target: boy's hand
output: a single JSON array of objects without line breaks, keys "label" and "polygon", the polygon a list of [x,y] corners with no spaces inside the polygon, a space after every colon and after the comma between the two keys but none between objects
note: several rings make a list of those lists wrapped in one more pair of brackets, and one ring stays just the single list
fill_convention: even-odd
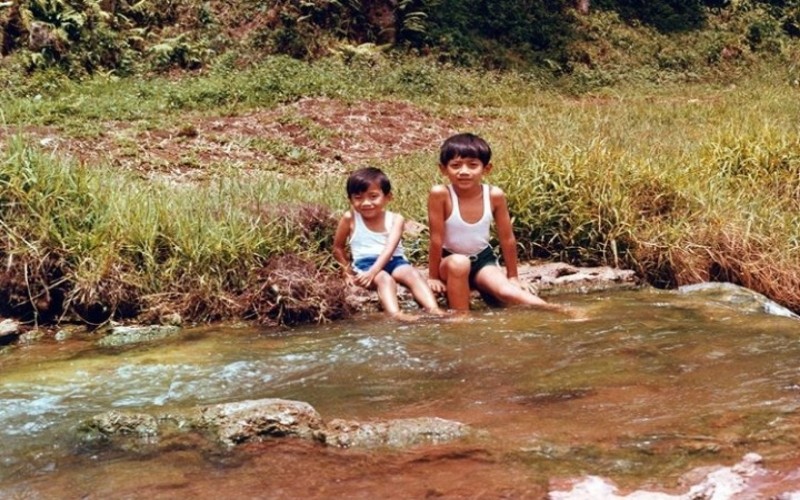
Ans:
[{"label": "boy's hand", "polygon": [[432,292],[439,294],[446,292],[446,285],[439,279],[428,279],[428,284]]},{"label": "boy's hand", "polygon": [[346,286],[351,287],[351,286],[355,286],[354,275],[348,272],[343,272],[343,276]]},{"label": "boy's hand", "polygon": [[538,291],[532,283],[528,282],[522,283],[517,276],[509,279],[510,282],[519,288],[533,295],[538,295]]},{"label": "boy's hand", "polygon": [[359,272],[354,278],[354,282],[358,285],[362,287],[367,288],[371,285],[375,277],[376,273],[372,271],[366,272]]}]

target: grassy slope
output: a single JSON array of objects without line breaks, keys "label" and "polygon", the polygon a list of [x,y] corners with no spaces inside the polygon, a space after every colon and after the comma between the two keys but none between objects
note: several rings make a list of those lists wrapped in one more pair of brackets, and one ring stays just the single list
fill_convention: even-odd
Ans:
[{"label": "grassy slope", "polygon": [[[486,72],[444,67],[426,60],[392,60],[372,52],[344,61],[334,58],[311,64],[271,57],[254,68],[241,70],[222,64],[205,73],[178,78],[98,78],[78,84],[68,84],[40,96],[8,95],[2,111],[12,130],[49,124],[78,137],[101,133],[103,120],[128,120],[142,128],[179,123],[189,113],[220,117],[316,95],[345,100],[403,98],[452,122],[454,127],[484,134],[494,146],[498,168],[491,178],[508,192],[523,255],[559,258],[575,263],[603,263],[634,268],[655,285],[670,286],[711,279],[728,280],[744,284],[800,311],[797,249],[800,231],[795,215],[800,204],[800,150],[794,121],[798,113],[791,46],[774,61],[758,61],[753,54],[712,66],[697,66],[699,42],[682,53],[678,48],[688,40],[674,40],[666,51],[689,66],[667,67],[657,58],[644,58],[634,67],[624,68],[624,44],[638,40],[641,55],[667,43],[657,34],[623,27],[603,14],[586,21],[597,37],[582,47],[592,61],[556,86],[532,74]],[[141,315],[152,320],[173,311],[198,320],[243,316],[288,323],[339,317],[347,312],[328,255],[332,212],[344,208],[339,176],[287,176],[266,172],[253,179],[219,165],[207,166],[221,173],[205,184],[177,188],[139,179],[102,164],[82,165],[39,149],[22,134],[6,141],[0,165],[3,254],[8,264],[0,278],[2,312],[44,322],[77,317],[99,324],[108,318]],[[388,171],[398,189],[394,209],[423,221],[426,190],[435,180],[433,145],[389,161],[376,154],[376,162]],[[311,274],[322,286],[308,293],[292,285]],[[424,260],[425,238],[410,242],[415,259]],[[303,255],[305,260],[275,262],[284,253]],[[743,63],[758,63],[758,71],[746,74]]]}]

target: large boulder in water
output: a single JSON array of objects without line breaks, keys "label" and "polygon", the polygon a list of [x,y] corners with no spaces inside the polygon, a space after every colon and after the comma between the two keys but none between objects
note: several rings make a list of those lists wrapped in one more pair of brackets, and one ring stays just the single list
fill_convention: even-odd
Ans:
[{"label": "large boulder in water", "polygon": [[323,441],[322,431],[324,424],[320,416],[312,406],[304,402],[281,399],[263,399],[213,405],[201,407],[195,426],[211,430],[221,442],[230,445],[260,440],[266,437],[277,437],[290,436]]}]

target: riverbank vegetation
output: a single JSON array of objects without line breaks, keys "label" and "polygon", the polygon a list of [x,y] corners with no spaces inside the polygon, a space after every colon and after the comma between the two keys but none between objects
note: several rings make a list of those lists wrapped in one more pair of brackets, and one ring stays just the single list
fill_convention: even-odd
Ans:
[{"label": "riverbank vegetation", "polygon": [[[451,132],[469,130],[484,135],[494,147],[496,168],[489,179],[507,191],[522,258],[560,259],[578,265],[611,265],[634,269],[648,282],[661,288],[717,279],[742,284],[800,312],[800,221],[800,141],[797,128],[800,46],[791,35],[793,9],[774,11],[765,3],[740,3],[717,10],[698,6],[700,18],[674,12],[673,21],[689,25],[677,30],[655,24],[622,8],[593,11],[584,15],[563,9],[570,29],[554,20],[547,43],[528,40],[525,51],[512,52],[496,45],[492,62],[479,57],[490,44],[454,50],[455,39],[427,54],[433,28],[421,32],[409,10],[392,43],[412,52],[350,43],[328,25],[325,47],[301,53],[256,55],[254,51],[230,51],[232,41],[201,37],[203,30],[187,31],[183,41],[195,40],[198,62],[156,63],[152,47],[126,71],[88,65],[79,51],[60,54],[10,45],[0,70],[4,82],[0,152],[0,256],[0,313],[38,324],[78,320],[95,326],[112,319],[162,322],[176,313],[190,322],[245,318],[286,325],[345,317],[352,311],[329,251],[336,213],[346,208],[342,173],[370,162],[387,170],[395,185],[394,209],[424,223],[426,191],[437,180],[436,147]],[[406,240],[413,260],[425,262],[425,231]],[[85,35],[68,38],[65,42],[89,51]],[[180,26],[164,21],[160,36]],[[256,31],[247,31],[246,44],[256,44]],[[208,19],[220,21],[210,1]],[[209,53],[199,49],[217,41]]]}]

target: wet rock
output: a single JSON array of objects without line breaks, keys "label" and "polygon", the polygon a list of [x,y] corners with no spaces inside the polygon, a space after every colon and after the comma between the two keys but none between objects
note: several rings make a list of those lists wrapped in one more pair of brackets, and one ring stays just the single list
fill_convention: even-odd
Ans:
[{"label": "wet rock", "polygon": [[570,490],[549,491],[548,500],[582,500],[590,498],[594,500],[726,500],[734,498],[758,498],[758,494],[752,495],[747,491],[753,479],[768,473],[761,465],[762,457],[755,453],[747,453],[739,463],[731,467],[704,468],[693,471],[686,475],[683,484],[689,481],[697,483],[689,487],[687,493],[674,495],[658,492],[639,490],[626,495],[618,495],[616,486],[608,480],[595,476],[589,476],[573,484]]},{"label": "wet rock", "polygon": [[86,328],[81,325],[71,324],[73,325],[63,325],[56,331],[54,335],[54,339],[59,342],[63,342],[72,338],[74,338],[82,334],[86,333]]},{"label": "wet rock", "polygon": [[323,421],[315,409],[309,403],[280,399],[261,399],[201,407],[197,426],[210,429],[221,442],[230,445],[260,440],[266,437],[276,437],[291,436],[322,441],[323,437]]},{"label": "wet rock", "polygon": [[290,437],[316,441],[330,446],[342,448],[371,448],[384,447],[400,449],[422,444],[439,444],[463,438],[470,434],[470,430],[466,424],[434,417],[399,419],[365,423],[335,419],[326,424],[314,408],[306,402],[278,399],[261,399],[197,407],[184,413],[153,416],[147,414],[110,411],[93,417],[82,424],[83,440],[89,442],[119,441],[128,438],[134,438],[140,442],[146,437],[153,441],[157,438],[191,430],[196,430],[211,437],[213,441],[229,446],[272,438]]},{"label": "wet rock", "polygon": [[113,326],[104,337],[97,341],[97,344],[104,347],[113,347],[164,339],[180,332],[179,326],[165,325],[151,325],[149,326]]},{"label": "wet rock", "polygon": [[706,282],[682,286],[676,290],[681,294],[690,294],[706,302],[715,303],[734,308],[738,311],[750,313],[765,313],[773,315],[800,319],[798,315],[771,300],[759,293],[749,289],[732,283],[722,282]]},{"label": "wet rock", "polygon": [[327,445],[345,448],[353,447],[366,448],[384,447],[397,448],[404,448],[422,444],[438,444],[448,442],[466,437],[470,429],[462,423],[433,417],[423,417],[421,418],[399,419],[380,422],[364,423],[336,419],[331,421],[326,428],[324,440]]},{"label": "wet rock", "polygon": [[140,438],[155,438],[158,434],[158,420],[149,414],[139,413],[128,413],[116,411],[110,411],[92,417],[83,424],[80,429],[84,434],[84,440],[88,441],[107,440],[114,437],[125,436]]},{"label": "wet rock", "polygon": [[634,271],[615,268],[606,266],[594,267],[577,267],[559,262],[550,262],[537,264],[527,264],[519,266],[519,278],[522,283],[526,283],[533,287],[541,295],[553,295],[563,293],[585,293],[610,290],[615,290],[636,288],[641,284]]}]

